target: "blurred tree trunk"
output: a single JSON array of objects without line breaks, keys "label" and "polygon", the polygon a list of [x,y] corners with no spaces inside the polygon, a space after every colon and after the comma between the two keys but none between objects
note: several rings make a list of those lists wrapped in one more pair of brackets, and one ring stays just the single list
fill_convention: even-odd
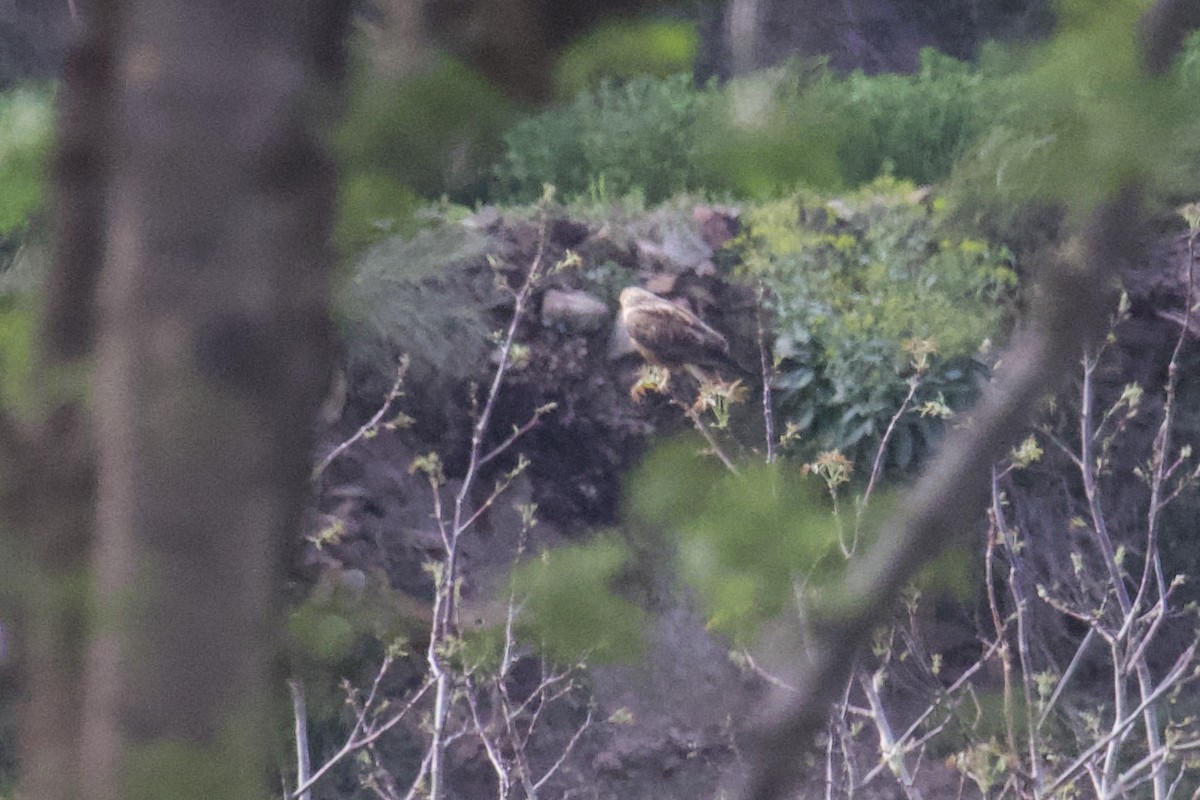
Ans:
[{"label": "blurred tree trunk", "polygon": [[[329,315],[333,171],[321,141],[342,72],[348,0],[96,0],[85,5],[86,34],[66,63],[56,171],[58,245],[37,352],[43,382],[35,421],[7,419],[4,444],[19,461],[6,483],[5,511],[31,565],[20,632],[26,702],[22,735],[24,798],[262,797],[267,767],[278,576],[284,543],[294,530],[307,472],[310,418],[324,395],[333,343]],[[79,375],[92,368],[91,402],[84,402]]]},{"label": "blurred tree trunk", "polygon": [[126,0],[118,20],[111,176],[104,266],[99,280],[94,392],[98,473],[93,576],[97,621],[85,684],[83,768],[91,797],[260,798],[267,765],[276,597],[283,545],[296,526],[307,471],[310,421],[327,387],[333,341],[329,318],[333,170],[321,140],[330,86],[340,74],[347,3],[340,0],[243,0],[203,3],[192,0]]},{"label": "blurred tree trunk", "polygon": [[[64,67],[54,179],[56,250],[33,356],[37,381],[22,412],[0,414],[0,508],[19,557],[17,647],[22,685],[22,796],[34,800],[261,797],[271,735],[272,660],[278,625],[276,594],[284,544],[296,527],[309,457],[309,421],[324,393],[332,350],[329,311],[333,170],[322,141],[342,79],[349,0],[79,0],[79,34]],[[544,96],[554,54],[605,12],[632,10],[653,0],[612,0],[539,8],[533,49],[509,36],[511,25],[483,29],[467,24],[479,16],[499,19],[488,2],[469,1],[449,8],[419,1],[405,21],[430,25],[442,42],[519,97]]]},{"label": "blurred tree trunk", "polygon": [[30,404],[20,415],[5,409],[3,446],[11,472],[4,477],[4,518],[15,538],[17,592],[20,610],[17,634],[22,679],[21,752],[23,790],[30,798],[65,800],[85,795],[79,769],[88,613],[88,573],[92,539],[95,478],[94,451],[83,381],[94,342],[94,289],[105,243],[105,203],[110,155],[111,70],[116,20],[109,0],[95,0],[88,8],[87,22],[64,62],[59,115],[59,144],[54,161],[55,239],[54,261],[44,287],[44,306],[33,354],[38,385],[28,387]]}]

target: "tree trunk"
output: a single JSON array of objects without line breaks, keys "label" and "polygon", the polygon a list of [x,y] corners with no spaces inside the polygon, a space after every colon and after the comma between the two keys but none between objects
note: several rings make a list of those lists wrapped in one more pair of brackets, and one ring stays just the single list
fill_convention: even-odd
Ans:
[{"label": "tree trunk", "polygon": [[[53,262],[43,289],[43,309],[33,353],[34,380],[20,391],[29,401],[24,409],[6,408],[2,420],[4,461],[13,468],[3,477],[3,511],[12,541],[11,576],[17,595],[17,634],[22,684],[21,755],[24,794],[40,800],[71,800],[86,795],[79,771],[80,731],[88,612],[87,589],[95,487],[94,453],[83,379],[94,342],[94,290],[105,240],[105,203],[110,145],[111,69],[116,28],[110,0],[92,0],[81,23],[81,34],[65,59],[59,102],[59,142],[54,161],[55,248]],[[21,381],[19,376],[5,374],[6,382]]]},{"label": "tree trunk", "polygon": [[[42,423],[26,427],[7,419],[3,432],[32,477],[6,484],[7,511],[35,565],[21,628],[27,703],[23,733],[24,795],[31,798],[258,798],[265,794],[275,684],[272,663],[278,625],[276,595],[284,543],[294,534],[307,472],[310,419],[324,394],[332,348],[329,308],[333,171],[321,141],[342,67],[348,0],[98,0],[90,6],[90,35],[66,69],[58,165],[58,255],[47,285],[47,312],[39,346],[50,389],[42,394]],[[91,420],[69,390],[78,364],[93,364]]]}]

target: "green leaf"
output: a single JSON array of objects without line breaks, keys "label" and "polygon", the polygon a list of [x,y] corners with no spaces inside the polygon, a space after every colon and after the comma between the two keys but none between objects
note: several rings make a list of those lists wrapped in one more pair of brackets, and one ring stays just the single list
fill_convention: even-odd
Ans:
[{"label": "green leaf", "polygon": [[588,544],[556,548],[543,553],[540,559],[516,569],[512,581],[519,597],[525,599],[521,626],[553,659],[569,664],[586,658],[589,663],[628,661],[640,657],[644,650],[643,632],[646,627],[646,615],[641,609],[615,594],[611,585],[628,561],[628,552],[624,545],[610,538],[601,537]]},{"label": "green leaf", "polygon": [[355,635],[354,627],[344,616],[322,609],[318,604],[308,604],[294,611],[288,619],[288,632],[301,646],[304,652],[310,654],[319,660],[328,662],[335,661],[345,655],[353,642]]},{"label": "green leaf", "polygon": [[0,96],[0,237],[23,229],[31,215],[42,206],[45,175],[45,161],[51,142],[53,117],[51,92],[42,90],[21,89]]},{"label": "green leaf", "polygon": [[1153,79],[1143,70],[1138,32],[1145,5],[1137,0],[1104,0],[1100,2],[1063,2],[1059,28],[1053,40],[1041,50],[1033,68],[1017,81],[1018,93],[1028,100],[1016,127],[1042,137],[1045,145],[1030,152],[1020,171],[1043,197],[1065,202],[1078,218],[1124,185],[1148,180],[1173,168],[1170,155],[1175,153],[1191,90],[1174,73]]},{"label": "green leaf", "polygon": [[698,455],[698,443],[681,442],[659,449],[636,474],[630,483],[630,511],[642,520],[674,531],[678,536],[678,553],[684,577],[697,589],[707,608],[710,625],[736,639],[753,638],[760,623],[779,614],[794,597],[796,581],[803,576],[815,584],[833,577],[833,572],[822,563],[837,539],[837,527],[827,505],[810,483],[803,482],[796,465],[785,464],[743,468],[737,477]]}]

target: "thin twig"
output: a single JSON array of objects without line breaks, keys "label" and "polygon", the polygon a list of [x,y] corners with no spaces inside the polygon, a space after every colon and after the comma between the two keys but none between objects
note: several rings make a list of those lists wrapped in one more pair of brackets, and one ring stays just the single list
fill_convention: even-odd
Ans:
[{"label": "thin twig", "polygon": [[588,711],[584,721],[571,737],[558,758],[547,771],[534,785],[534,789],[540,789],[562,766],[584,733],[592,724],[595,707],[589,703]]},{"label": "thin twig", "polygon": [[[311,771],[311,760],[308,736],[306,703],[303,684],[299,679],[289,679],[287,682],[292,701],[297,762],[297,783],[303,785],[308,782]],[[295,800],[311,800],[311,791],[296,792],[291,797]]]},{"label": "thin twig", "polygon": [[870,706],[872,720],[879,736],[880,752],[882,758],[899,783],[906,797],[910,800],[923,800],[923,796],[915,785],[904,759],[905,750],[899,746],[888,719],[880,697],[871,677],[861,671],[857,678]]},{"label": "thin twig", "polygon": [[725,453],[695,410],[682,404],[677,404],[682,407],[685,413],[694,426],[706,441],[712,451],[730,473],[736,476],[740,475],[739,470],[732,461]]},{"label": "thin twig", "polygon": [[868,483],[861,500],[863,507],[867,504],[882,470],[883,460],[886,453],[887,444],[893,434],[897,424],[902,415],[907,412],[920,382],[920,372],[909,378],[909,387],[906,397],[891,419],[885,431],[877,451],[873,464]]},{"label": "thin twig", "polygon": [[1091,745],[1045,787],[1045,794],[1050,795],[1067,781],[1098,752],[1109,745],[1113,738],[1123,735],[1126,730],[1135,723],[1140,716],[1183,678],[1196,652],[1199,642],[1193,641],[1158,685],[1128,715],[1114,722],[1113,728],[1104,736]]},{"label": "thin twig", "polygon": [[398,366],[395,380],[384,401],[374,416],[349,438],[338,445],[320,461],[311,473],[310,480],[315,483],[332,462],[357,442],[365,437],[378,431],[382,421],[394,401],[402,394],[401,389],[409,364],[408,358],[403,358]]},{"label": "thin twig", "polygon": [[308,790],[347,755],[372,743],[402,720],[434,683],[428,678],[410,698],[403,708],[392,716],[388,721],[368,735],[360,739],[358,735],[362,730],[363,718],[360,717],[347,741],[339,751],[333,756],[305,782],[299,785],[291,796],[297,797]]},{"label": "thin twig", "polygon": [[766,340],[765,309],[765,283],[760,280],[757,285],[756,300],[756,331],[762,383],[762,400],[766,449],[766,463],[770,464],[775,462],[777,445],[775,431],[772,395],[773,366]]}]

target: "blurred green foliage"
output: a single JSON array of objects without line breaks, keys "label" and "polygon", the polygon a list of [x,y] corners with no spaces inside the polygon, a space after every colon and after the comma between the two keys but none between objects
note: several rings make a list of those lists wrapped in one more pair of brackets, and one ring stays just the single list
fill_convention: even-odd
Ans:
[{"label": "blurred green foliage", "polygon": [[289,617],[287,628],[294,647],[309,657],[321,662],[335,661],[345,656],[356,636],[355,627],[347,616],[331,608],[323,608],[316,604],[308,603],[293,611]]},{"label": "blurred green foliage", "polygon": [[921,68],[915,75],[838,75],[818,62],[797,62],[731,82],[727,87],[698,86],[685,74],[661,77],[643,74],[621,81],[609,80],[577,94],[572,101],[521,121],[505,137],[507,148],[497,166],[496,198],[526,202],[538,196],[543,181],[555,184],[566,199],[597,194],[597,186],[613,197],[640,191],[651,204],[683,190],[760,196],[792,190],[797,183],[829,188],[844,182],[854,186],[885,172],[923,184],[946,178],[955,160],[985,131],[1007,96],[1007,85],[972,66],[930,50],[923,53]]},{"label": "blurred green foliage", "polygon": [[501,134],[515,121],[517,111],[490,83],[457,62],[445,58],[427,71],[400,81],[380,81],[361,66],[352,84],[347,111],[335,138],[335,149],[342,171],[337,237],[344,252],[350,253],[393,232],[411,232],[420,226],[412,214],[423,202],[444,196],[457,201],[472,201],[485,195],[490,165],[502,150]]},{"label": "blurred green foliage", "polygon": [[581,92],[570,103],[544,111],[515,125],[504,137],[506,148],[495,168],[497,200],[531,202],[541,196],[543,183],[552,183],[564,201],[584,197],[600,200],[640,192],[648,203],[658,203],[675,193],[702,188],[705,176],[701,166],[701,149],[705,126],[720,99],[715,89],[695,89],[689,76],[679,75],[662,78],[639,76],[624,82],[604,81],[598,89]]},{"label": "blurred green foliage", "polygon": [[[973,398],[977,382],[988,370],[975,356],[985,341],[999,333],[1015,293],[1016,278],[1005,249],[955,233],[945,223],[946,203],[904,182],[884,178],[834,200],[807,193],[746,209],[740,246],[745,273],[765,281],[774,318],[778,381],[784,418],[800,436],[799,449],[807,458],[817,451],[838,449],[859,462],[873,453],[891,416],[900,408],[921,352],[935,352],[913,401],[917,407],[929,399],[960,409]],[[890,443],[890,462],[901,469],[912,468],[942,431],[940,417],[913,411],[901,418]]]},{"label": "blurred green foliage", "polygon": [[833,553],[839,532],[826,500],[819,496],[813,482],[805,482],[794,464],[758,465],[734,475],[713,460],[699,457],[700,443],[686,441],[659,448],[630,480],[630,512],[642,520],[678,533],[678,555],[683,577],[696,589],[705,605],[710,626],[742,645],[752,642],[760,624],[779,615],[795,598],[796,581],[802,577],[813,587],[834,576],[841,559],[825,559]]},{"label": "blurred green foliage", "polygon": [[1019,76],[1014,85],[1022,101],[1022,113],[1011,121],[1018,129],[1048,136],[1047,146],[1033,150],[1023,173],[1047,196],[1066,205],[1078,215],[1090,210],[1122,186],[1154,180],[1176,167],[1170,163],[1189,94],[1177,71],[1160,78],[1149,77],[1143,69],[1137,23],[1145,9],[1140,3],[1117,0],[1089,3],[1065,0],[1059,4],[1059,28],[1053,40],[1037,52],[1031,69]]},{"label": "blurred green foliage", "polygon": [[33,215],[43,207],[46,162],[52,139],[53,112],[52,108],[53,92],[47,87],[21,87],[0,95],[0,267],[7,267],[26,234]]},{"label": "blurred green foliage", "polygon": [[43,398],[34,391],[40,381],[47,377],[37,375],[34,368],[32,347],[35,319],[32,303],[22,296],[10,294],[6,295],[0,294],[0,407],[10,414],[27,415],[35,413],[39,410],[38,401]]},{"label": "blurred green foliage", "polygon": [[[1142,70],[1134,21],[1140,12],[1139,4],[1110,0],[1097,4],[1066,3],[1058,36],[1045,45],[1030,50],[1008,65],[1001,90],[992,94],[997,107],[989,125],[953,164],[948,188],[972,217],[1021,248],[1036,246],[1046,233],[1029,229],[1043,227],[1048,209],[1064,208],[1078,218],[1120,185],[1132,182],[1150,190],[1149,199],[1168,208],[1194,197],[1200,170],[1200,36],[1189,37],[1172,71],[1158,78],[1148,77]],[[1040,207],[1043,220],[1030,220],[1028,209]]]},{"label": "blurred green foliage", "polygon": [[523,598],[522,626],[528,635],[527,640],[538,642],[547,654],[564,664],[627,661],[640,657],[645,645],[643,634],[648,628],[645,614],[640,608],[617,595],[612,588],[629,558],[628,549],[612,538],[599,537],[585,544],[557,548],[543,553],[540,558],[517,569],[512,578],[518,597]]},{"label": "blurred green foliage", "polygon": [[596,87],[602,81],[608,79],[630,79],[641,76],[663,77],[692,70],[697,46],[697,35],[693,24],[684,22],[619,20],[601,25],[588,35],[572,44],[560,58],[555,72],[559,92],[565,96]]},{"label": "blurred green foliage", "polygon": [[854,73],[839,79],[826,71],[796,99],[799,103],[827,109],[827,114],[843,121],[843,135],[836,147],[844,180],[852,187],[886,173],[920,184],[934,183],[948,176],[956,159],[985,131],[1007,98],[1007,86],[1000,76],[987,76],[978,68],[927,48],[921,53],[920,68],[914,75]]},{"label": "blurred green foliage", "polygon": [[774,70],[735,82],[727,87],[716,110],[706,121],[700,153],[705,186],[711,190],[725,190],[740,196],[756,198],[773,197],[791,191],[799,184],[830,190],[842,185],[844,172],[838,153],[839,142],[844,141],[848,131],[847,118],[838,116],[832,108],[812,102],[797,85],[798,75],[784,70]]}]

